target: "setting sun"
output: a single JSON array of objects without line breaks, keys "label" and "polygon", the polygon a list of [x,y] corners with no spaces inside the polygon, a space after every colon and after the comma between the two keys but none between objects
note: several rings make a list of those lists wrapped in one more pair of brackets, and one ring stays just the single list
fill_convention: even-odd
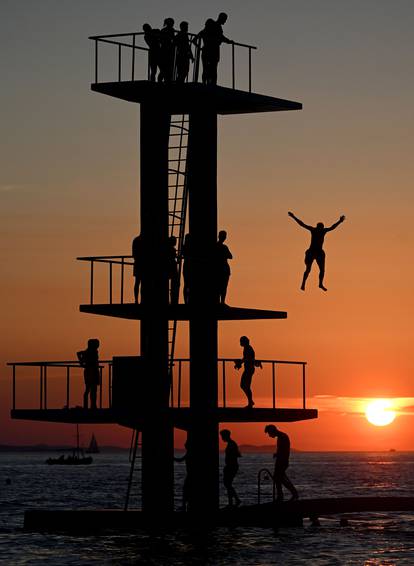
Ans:
[{"label": "setting sun", "polygon": [[367,420],[372,424],[376,426],[385,426],[391,424],[394,420],[396,416],[396,412],[393,408],[391,401],[382,399],[370,401],[366,408],[365,413]]}]

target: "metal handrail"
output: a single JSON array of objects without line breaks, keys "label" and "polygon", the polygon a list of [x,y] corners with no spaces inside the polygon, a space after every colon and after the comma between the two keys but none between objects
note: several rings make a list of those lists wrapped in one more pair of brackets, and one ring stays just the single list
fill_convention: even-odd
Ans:
[{"label": "metal handrail", "polygon": [[274,476],[270,471],[270,470],[266,468],[263,468],[259,470],[258,475],[258,503],[260,506],[261,500],[261,486],[262,480],[270,479],[272,482],[272,497],[273,503],[275,500],[275,485]]}]

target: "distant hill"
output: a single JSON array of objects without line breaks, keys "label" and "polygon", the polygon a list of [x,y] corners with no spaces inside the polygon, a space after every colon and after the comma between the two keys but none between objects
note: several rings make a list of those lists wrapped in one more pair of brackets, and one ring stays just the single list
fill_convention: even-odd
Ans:
[{"label": "distant hill", "polygon": [[[38,452],[73,451],[73,445],[57,445],[37,444],[35,445],[0,445],[0,453],[11,452]],[[115,446],[100,446],[100,452],[125,452],[129,449]]]}]

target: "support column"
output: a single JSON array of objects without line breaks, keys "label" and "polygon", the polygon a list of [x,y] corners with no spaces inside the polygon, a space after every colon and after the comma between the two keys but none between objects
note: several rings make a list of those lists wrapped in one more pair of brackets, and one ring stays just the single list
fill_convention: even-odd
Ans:
[{"label": "support column", "polygon": [[168,416],[169,390],[168,361],[168,316],[167,312],[169,299],[167,255],[168,235],[168,145],[170,116],[157,107],[141,104],[141,134],[140,145],[141,167],[141,233],[144,252],[142,290],[142,305],[144,314],[141,323],[141,351],[145,364],[145,404],[148,408],[145,417],[145,423],[142,433],[142,501],[143,511],[149,514],[156,514],[172,511],[174,490],[173,475],[173,428]]},{"label": "support column", "polygon": [[215,285],[212,281],[212,258],[217,237],[217,116],[214,112],[204,111],[190,115],[188,157],[189,219],[189,227],[194,258],[191,275],[190,305],[192,314],[190,321],[190,393],[191,423],[189,431],[190,497],[190,511],[202,514],[217,511],[219,504],[219,461],[218,426],[216,413],[218,393],[217,376],[217,320],[215,315],[216,303]]}]

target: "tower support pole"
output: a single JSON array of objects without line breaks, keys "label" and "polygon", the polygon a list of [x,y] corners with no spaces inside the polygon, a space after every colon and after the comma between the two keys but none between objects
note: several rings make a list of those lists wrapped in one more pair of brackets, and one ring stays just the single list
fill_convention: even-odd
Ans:
[{"label": "tower support pole", "polygon": [[191,312],[190,327],[190,395],[191,421],[188,439],[188,448],[190,483],[190,511],[202,514],[217,511],[219,504],[219,462],[218,425],[216,412],[218,395],[217,362],[217,319],[215,314],[217,297],[212,266],[217,233],[217,114],[204,109],[202,112],[190,114],[189,121],[188,171],[189,207],[189,222],[192,256],[190,299]]}]

